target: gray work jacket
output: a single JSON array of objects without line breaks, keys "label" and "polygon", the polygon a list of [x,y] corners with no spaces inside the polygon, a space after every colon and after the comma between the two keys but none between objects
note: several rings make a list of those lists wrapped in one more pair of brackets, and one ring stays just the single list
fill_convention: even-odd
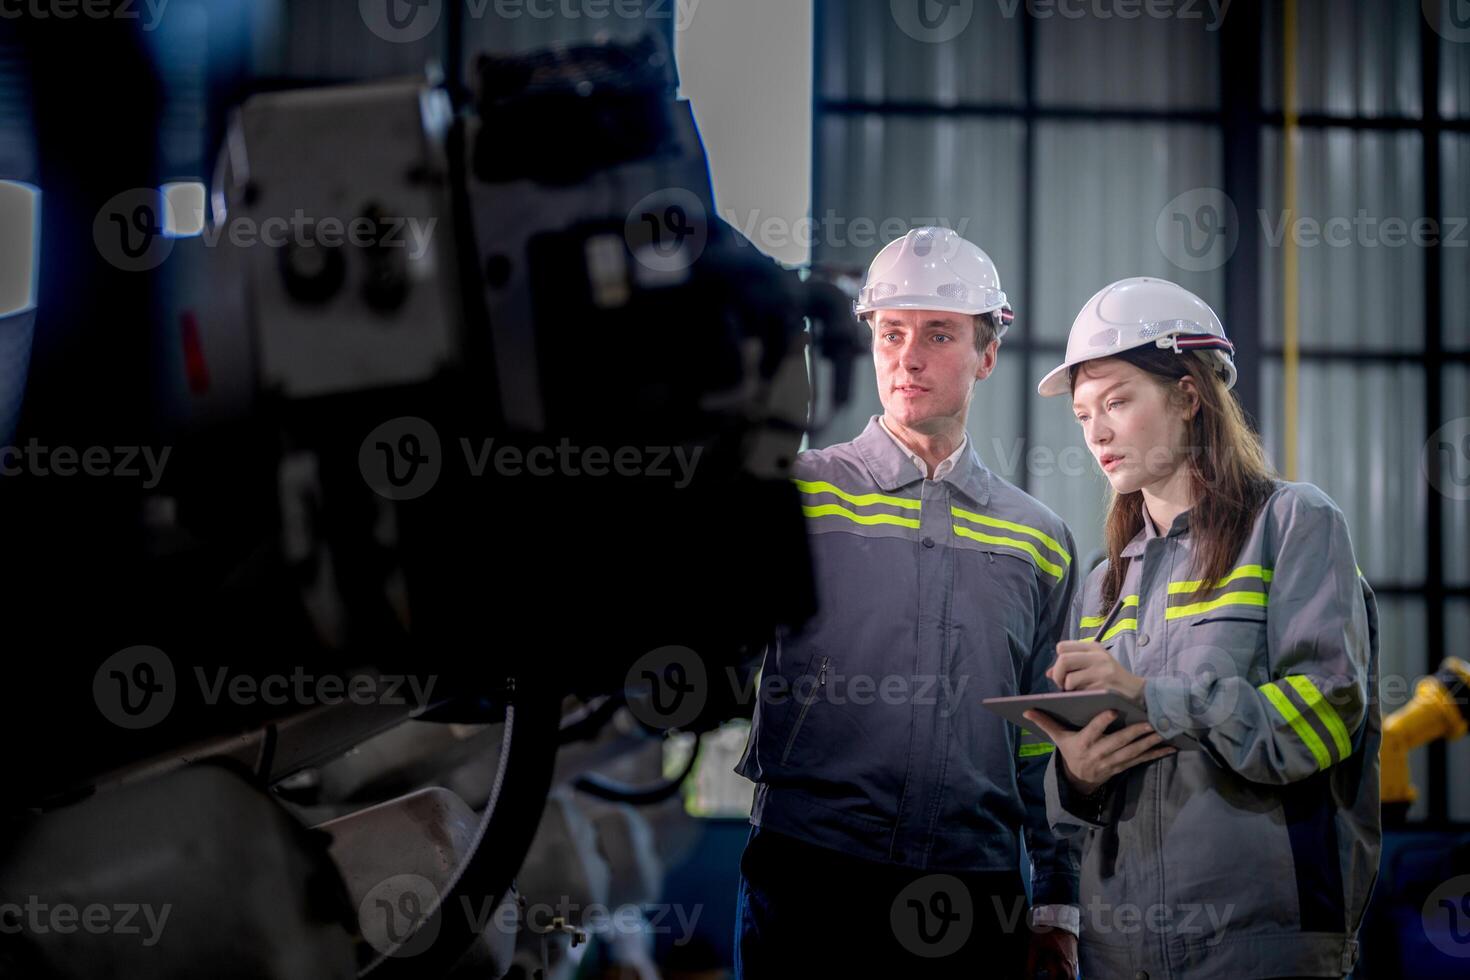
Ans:
[{"label": "gray work jacket", "polygon": [[934,870],[1020,870],[1022,836],[1032,865],[1033,903],[1075,904],[1077,881],[1076,845],[1058,840],[1047,823],[1043,778],[1050,745],[981,707],[982,698],[1054,689],[1046,679],[1073,595],[1073,537],[1057,515],[983,466],[971,445],[941,480],[927,480],[874,417],[854,441],[800,454],[794,468],[812,550],[820,609],[800,633],[780,635],[767,648],[751,735],[737,771],[758,783],[751,819],[760,826],[873,861]]},{"label": "gray work jacket", "polygon": [[1357,932],[1377,874],[1380,850],[1377,610],[1373,594],[1357,568],[1344,515],[1326,495],[1310,484],[1278,483],[1228,574],[1196,599],[1188,511],[1160,536],[1145,514],[1144,529],[1120,554],[1128,563],[1122,594],[1110,610],[1100,608],[1106,562],[1090,574],[1070,615],[1070,637],[1099,640],[1126,669],[1145,678],[1149,720],[1159,733],[1193,747],[1117,775],[1097,796],[1080,798],[1053,758],[1047,772],[1048,809],[1057,832],[1082,839],[1081,956],[1084,975],[1091,978],[1243,978],[1345,975],[1358,958]]}]

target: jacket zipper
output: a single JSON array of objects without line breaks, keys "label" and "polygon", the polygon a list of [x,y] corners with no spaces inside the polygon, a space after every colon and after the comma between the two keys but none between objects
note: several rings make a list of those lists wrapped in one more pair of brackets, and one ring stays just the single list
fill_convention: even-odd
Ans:
[{"label": "jacket zipper", "polygon": [[789,758],[795,738],[802,726],[805,718],[812,704],[817,700],[819,690],[825,686],[827,669],[831,657],[824,655],[819,669],[818,684],[811,697],[802,706],[795,724],[785,744],[781,758],[781,764],[785,764]]}]

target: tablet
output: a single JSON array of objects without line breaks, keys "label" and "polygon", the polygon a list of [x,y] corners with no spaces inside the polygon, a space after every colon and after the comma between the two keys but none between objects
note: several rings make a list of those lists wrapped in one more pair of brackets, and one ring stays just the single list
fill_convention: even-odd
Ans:
[{"label": "tablet", "polygon": [[[990,698],[984,699],[982,705],[1017,725],[1032,731],[1038,736],[1049,741],[1043,732],[1023,717],[1024,712],[1034,709],[1042,710],[1073,729],[1083,728],[1102,711],[1113,710],[1118,713],[1118,718],[1108,726],[1107,731],[1111,732],[1149,720],[1146,709],[1118,692],[1110,690],[1089,690]],[[1198,742],[1185,736],[1166,741],[1179,749],[1198,747]]]}]

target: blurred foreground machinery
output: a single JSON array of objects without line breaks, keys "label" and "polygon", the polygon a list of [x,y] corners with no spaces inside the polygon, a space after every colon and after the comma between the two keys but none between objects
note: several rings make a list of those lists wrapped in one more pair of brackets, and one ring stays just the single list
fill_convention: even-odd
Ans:
[{"label": "blurred foreground machinery", "polygon": [[[4,506],[23,516],[7,545],[6,599],[53,633],[12,637],[26,665],[8,722],[32,747],[15,766],[0,865],[0,899],[25,907],[137,907],[158,912],[151,944],[129,934],[25,928],[0,936],[0,976],[45,977],[371,977],[502,976],[524,942],[524,898],[511,888],[538,831],[552,838],[524,868],[531,890],[624,908],[657,889],[648,825],[629,808],[675,799],[678,782],[645,765],[617,782],[605,775],[621,756],[651,759],[665,730],[706,731],[743,711],[730,671],[749,670],[768,634],[815,611],[801,510],[787,473],[813,412],[809,378],[830,378],[832,404],[843,401],[861,337],[840,289],[773,263],[716,217],[705,154],[664,44],[654,38],[480,61],[474,104],[456,108],[438,83],[418,79],[257,95],[241,104],[220,150],[203,236],[177,239],[158,232],[183,218],[168,197],[127,203],[113,265],[153,276],[159,313],[156,358],[172,367],[159,395],[162,440],[174,450],[163,481],[134,502],[138,523],[98,568],[56,553],[50,530],[71,519],[34,480],[4,481]],[[323,679],[393,693],[364,702],[239,696],[239,676]],[[550,935],[567,951],[593,925],[563,914],[534,937],[544,965]]]}]

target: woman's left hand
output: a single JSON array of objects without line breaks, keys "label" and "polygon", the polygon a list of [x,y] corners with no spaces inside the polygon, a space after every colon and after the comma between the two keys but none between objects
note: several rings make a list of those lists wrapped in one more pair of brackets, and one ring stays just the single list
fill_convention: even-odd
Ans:
[{"label": "woman's left hand", "polygon": [[1106,650],[1097,641],[1064,641],[1057,644],[1057,659],[1046,673],[1061,691],[1112,689],[1140,704],[1144,703],[1145,681],[1127,670]]}]

